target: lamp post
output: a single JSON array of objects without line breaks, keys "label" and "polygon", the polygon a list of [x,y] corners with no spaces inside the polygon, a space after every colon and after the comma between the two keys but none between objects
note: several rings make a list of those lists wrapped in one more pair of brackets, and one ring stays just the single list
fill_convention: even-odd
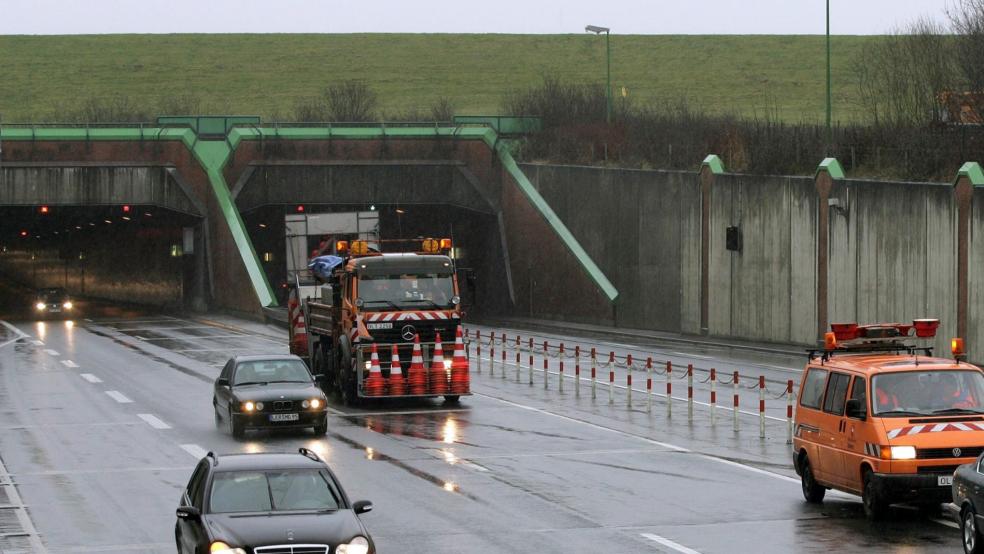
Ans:
[{"label": "lamp post", "polygon": [[591,25],[587,25],[584,31],[598,34],[605,33],[606,37],[607,70],[606,89],[606,117],[609,124],[612,122],[612,114],[611,79],[611,61],[610,38],[610,28]]}]

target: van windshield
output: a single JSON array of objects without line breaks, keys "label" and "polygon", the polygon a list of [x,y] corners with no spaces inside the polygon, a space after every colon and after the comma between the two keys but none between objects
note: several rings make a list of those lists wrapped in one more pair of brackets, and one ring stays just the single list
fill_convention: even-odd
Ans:
[{"label": "van windshield", "polygon": [[872,415],[888,417],[899,416],[925,416],[970,413],[984,413],[984,374],[976,370],[928,370],[924,371],[909,371],[879,374],[872,378]]}]

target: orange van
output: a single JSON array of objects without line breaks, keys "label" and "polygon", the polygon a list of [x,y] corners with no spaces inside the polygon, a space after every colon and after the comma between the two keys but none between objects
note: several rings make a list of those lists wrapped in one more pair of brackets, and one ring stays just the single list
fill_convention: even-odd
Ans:
[{"label": "orange van", "polygon": [[934,337],[939,321],[928,319],[906,324],[881,324],[877,325],[833,324],[822,350],[811,351],[800,386],[795,416],[793,460],[807,502],[820,503],[828,488],[861,495],[866,515],[873,520],[882,517],[892,502],[912,502],[928,510],[937,511],[941,503],[952,501],[951,484],[956,466],[974,461],[984,450],[984,371],[963,361],[963,343],[959,338],[952,341],[954,359],[931,357],[931,348],[912,345],[913,339]]}]

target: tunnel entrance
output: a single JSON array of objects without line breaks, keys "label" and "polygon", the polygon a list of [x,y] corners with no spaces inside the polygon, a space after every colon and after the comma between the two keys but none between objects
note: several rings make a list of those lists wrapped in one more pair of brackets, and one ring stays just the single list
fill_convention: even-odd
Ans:
[{"label": "tunnel entrance", "polygon": [[[285,220],[301,214],[349,213],[375,213],[378,217],[378,237],[382,240],[420,238],[451,238],[453,242],[452,256],[456,263],[464,308],[472,314],[491,315],[502,314],[510,309],[507,276],[508,270],[501,242],[498,221],[495,215],[453,206],[428,204],[398,205],[394,204],[346,205],[305,205],[267,205],[243,213],[244,221],[270,283],[274,285],[279,303],[286,306],[291,251],[288,247],[288,230]],[[310,234],[307,239],[305,257],[310,259],[322,241],[349,240],[350,234],[340,233],[327,235]]]},{"label": "tunnel entrance", "polygon": [[178,310],[203,308],[207,298],[207,270],[205,266],[201,228],[202,218],[152,205],[123,205],[109,206],[47,205],[0,207],[0,272],[8,286],[19,290],[0,302],[0,315],[13,318],[32,314],[24,309],[34,304],[34,297],[24,297],[41,288],[61,288],[74,297]]}]

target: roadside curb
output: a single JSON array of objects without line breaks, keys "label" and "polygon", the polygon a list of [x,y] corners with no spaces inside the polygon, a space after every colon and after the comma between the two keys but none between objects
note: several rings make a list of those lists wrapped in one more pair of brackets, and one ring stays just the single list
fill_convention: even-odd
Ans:
[{"label": "roadside curb", "polygon": [[248,335],[257,335],[276,340],[284,340],[286,337],[267,333],[248,330],[226,323],[198,316],[192,316],[188,319],[207,325],[234,332],[242,333]]}]

